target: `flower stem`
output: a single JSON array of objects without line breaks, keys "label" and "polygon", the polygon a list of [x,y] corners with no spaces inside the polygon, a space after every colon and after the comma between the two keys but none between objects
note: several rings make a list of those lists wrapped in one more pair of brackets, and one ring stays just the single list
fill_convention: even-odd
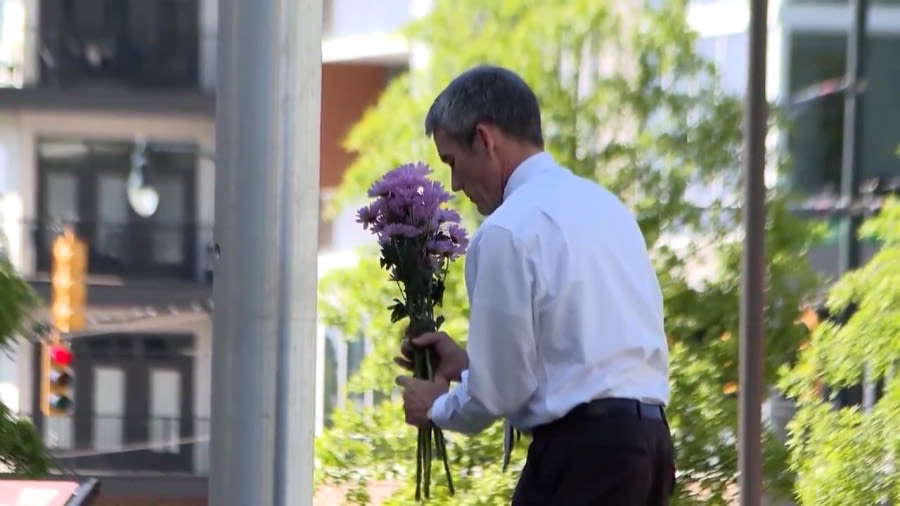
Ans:
[{"label": "flower stem", "polygon": [[455,490],[449,466],[449,458],[446,447],[446,441],[444,437],[443,432],[440,428],[435,426],[435,440],[438,451],[441,456],[445,474],[448,484],[449,492],[451,496],[455,494]]},{"label": "flower stem", "polygon": [[[450,494],[454,495],[455,491],[449,467],[449,459],[446,446],[446,442],[442,430],[434,424],[429,424],[429,426],[418,429],[416,457],[416,491],[415,498],[417,502],[421,501],[423,496],[426,500],[430,498],[431,474],[431,466],[435,453],[440,456],[447,481]],[[415,378],[429,381],[433,381],[435,377],[434,370],[434,365],[436,358],[433,351],[429,348],[413,348],[413,372]]]},{"label": "flower stem", "polygon": [[416,478],[415,501],[417,502],[421,501],[421,490],[423,466],[423,450],[424,448],[421,436],[421,429],[418,435],[418,440],[416,452]]},{"label": "flower stem", "polygon": [[432,459],[431,430],[431,424],[420,430],[422,432],[424,441],[424,451],[425,455],[424,462],[424,474],[423,478],[424,494],[426,499],[430,499],[430,494]]}]

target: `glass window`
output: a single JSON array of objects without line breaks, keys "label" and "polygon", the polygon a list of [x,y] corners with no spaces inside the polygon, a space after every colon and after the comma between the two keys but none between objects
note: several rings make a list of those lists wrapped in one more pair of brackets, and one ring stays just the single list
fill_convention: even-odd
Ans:
[{"label": "glass window", "polygon": [[198,79],[199,21],[199,0],[42,0],[40,6],[40,30],[44,50],[50,57],[43,59],[42,80],[67,85],[108,85],[111,81],[134,87],[195,87]]},{"label": "glass window", "polygon": [[331,414],[338,404],[337,354],[335,344],[331,338],[326,337],[324,341],[325,347],[324,353],[323,392],[323,422],[326,427],[331,427]]},{"label": "glass window", "polygon": [[353,376],[357,373],[371,345],[367,340],[361,337],[353,340],[346,340],[335,328],[327,328],[325,332],[325,361],[323,371],[323,423],[326,427],[330,425],[331,415],[336,408],[344,407],[348,401],[359,408],[368,407],[387,397],[371,391],[360,393],[356,392],[350,393],[347,388],[348,384]]},{"label": "glass window", "polygon": [[114,450],[119,449],[123,446],[124,409],[126,381],[125,375],[121,368],[113,367],[95,367],[93,381],[93,426],[94,448],[98,450]]},{"label": "glass window", "polygon": [[149,438],[154,452],[165,453],[179,453],[179,447],[181,404],[181,374],[177,371],[155,367],[150,374]]},{"label": "glass window", "polygon": [[[358,372],[366,352],[365,342],[362,338],[347,342],[347,378],[348,382],[352,376]],[[365,407],[365,394],[355,393],[348,393],[348,399],[355,403],[360,407]]]},{"label": "glass window", "polygon": [[[868,86],[862,98],[861,167],[861,179],[900,177],[900,161],[897,157],[897,148],[900,141],[900,115],[884,113],[890,111],[900,111],[900,95],[896,91],[900,75],[900,60],[894,56],[900,51],[900,37],[879,35],[869,37],[867,52],[868,72]],[[794,167],[789,179],[796,190],[808,194],[839,191],[843,148],[844,99],[840,93],[790,105],[791,129],[789,141]],[[790,69],[789,83],[792,95],[827,79],[840,78],[845,74],[846,50],[846,36],[839,34],[796,33],[791,36]]]},{"label": "glass window", "polygon": [[746,88],[747,62],[748,56],[748,38],[745,32],[729,34],[701,37],[697,39],[696,50],[699,54],[713,63],[716,67],[722,87],[726,93],[737,95],[743,95]]},{"label": "glass window", "polygon": [[[191,144],[149,143],[144,151],[144,163],[138,166],[135,162],[135,142],[42,139],[37,142],[38,166],[41,182],[39,226],[43,231],[43,244],[49,244],[58,221],[77,221],[76,231],[88,244],[91,251],[91,273],[130,276],[153,276],[194,277],[195,261],[198,249],[193,242],[201,240],[196,232],[195,216],[196,148]],[[152,189],[158,197],[158,204],[150,215],[139,214],[140,206],[135,207],[135,190],[142,191],[138,183]],[[44,259],[47,255],[39,254],[38,259]],[[139,181],[131,175],[142,176]],[[40,263],[39,269],[47,267]]]}]

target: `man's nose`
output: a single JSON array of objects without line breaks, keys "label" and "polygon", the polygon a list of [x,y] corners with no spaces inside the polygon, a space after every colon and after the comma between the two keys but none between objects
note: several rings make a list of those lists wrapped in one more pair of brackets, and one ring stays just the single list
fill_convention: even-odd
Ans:
[{"label": "man's nose", "polygon": [[454,192],[458,192],[462,190],[462,187],[458,177],[454,174],[451,174],[451,187],[453,191]]}]

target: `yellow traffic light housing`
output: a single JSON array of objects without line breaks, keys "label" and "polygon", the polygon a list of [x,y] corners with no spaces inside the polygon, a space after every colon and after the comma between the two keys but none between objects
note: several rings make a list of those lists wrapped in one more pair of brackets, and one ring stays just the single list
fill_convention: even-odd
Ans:
[{"label": "yellow traffic light housing", "polygon": [[70,332],[80,330],[85,327],[87,256],[87,245],[75,236],[74,232],[71,228],[67,228],[55,240],[52,247],[51,298],[51,319],[54,327],[61,332]]},{"label": "yellow traffic light housing", "polygon": [[74,381],[73,364],[74,356],[69,346],[61,342],[55,330],[49,342],[42,342],[41,347],[41,407],[44,415],[50,417],[63,416],[68,415],[74,403],[72,389]]}]

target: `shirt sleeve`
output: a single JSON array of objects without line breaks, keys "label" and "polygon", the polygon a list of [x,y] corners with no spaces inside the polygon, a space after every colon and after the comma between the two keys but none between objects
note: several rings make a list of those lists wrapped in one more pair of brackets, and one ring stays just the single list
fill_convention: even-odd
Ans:
[{"label": "shirt sleeve", "polygon": [[448,430],[466,433],[480,432],[498,418],[507,417],[521,410],[537,388],[536,369],[536,350],[533,323],[532,300],[533,270],[525,250],[510,231],[496,227],[481,231],[477,252],[474,257],[476,272],[471,292],[469,332],[467,347],[469,366],[461,381],[452,391],[437,399],[432,407],[432,422]]},{"label": "shirt sleeve", "polygon": [[497,418],[477,400],[472,398],[468,392],[468,370],[462,373],[461,381],[454,389],[435,400],[432,406],[430,417],[432,422],[443,429],[466,434],[476,434],[484,430],[492,424]]}]

